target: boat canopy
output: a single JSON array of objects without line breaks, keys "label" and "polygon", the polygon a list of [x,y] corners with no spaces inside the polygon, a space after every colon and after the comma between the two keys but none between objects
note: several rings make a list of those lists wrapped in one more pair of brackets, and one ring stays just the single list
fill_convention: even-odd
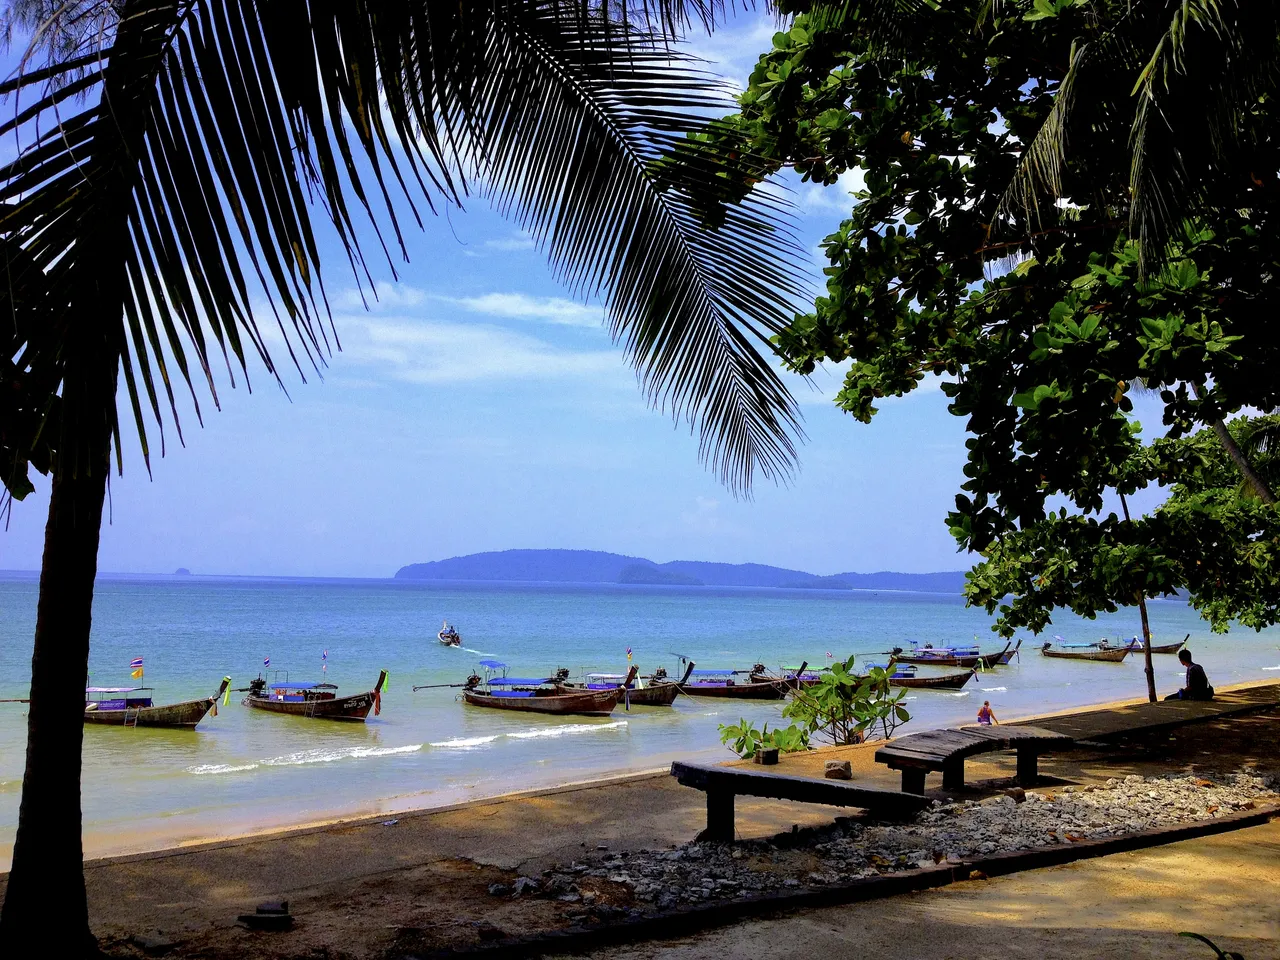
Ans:
[{"label": "boat canopy", "polygon": [[99,687],[91,686],[86,688],[86,693],[127,693],[145,690],[150,690],[154,688],[141,686],[137,687]]},{"label": "boat canopy", "polygon": [[506,669],[507,665],[504,663],[496,660],[488,659],[479,660],[480,666],[490,669]]},{"label": "boat canopy", "polygon": [[319,689],[337,689],[337,685],[325,682],[278,682],[269,684],[269,688],[275,690],[296,690]]},{"label": "boat canopy", "polygon": [[724,676],[736,672],[732,669],[727,668],[725,669],[696,669],[690,672],[692,676]]},{"label": "boat canopy", "polygon": [[621,680],[625,679],[625,674],[609,673],[590,673],[585,675],[589,679],[612,680]]},{"label": "boat canopy", "polygon": [[525,678],[501,677],[492,679],[487,682],[491,685],[505,685],[536,686],[546,684],[549,680],[546,678]]}]

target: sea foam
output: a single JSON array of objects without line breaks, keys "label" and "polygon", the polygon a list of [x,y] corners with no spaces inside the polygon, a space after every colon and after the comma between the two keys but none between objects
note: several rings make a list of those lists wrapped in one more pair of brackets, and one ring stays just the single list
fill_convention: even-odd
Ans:
[{"label": "sea foam", "polygon": [[531,739],[547,737],[556,737],[588,733],[621,728],[628,726],[628,721],[620,720],[602,724],[571,724],[506,734],[507,737],[514,739]]},{"label": "sea foam", "polygon": [[191,766],[186,769],[188,773],[195,775],[223,774],[250,771],[259,768],[259,763],[251,763],[247,764],[207,764]]},{"label": "sea foam", "polygon": [[485,745],[498,739],[497,735],[487,736],[464,738],[457,738],[439,742],[431,742],[428,746],[439,748],[469,749]]},{"label": "sea foam", "polygon": [[411,753],[421,750],[424,744],[412,744],[407,746],[381,748],[375,747],[353,747],[334,749],[315,749],[263,760],[262,765],[278,766],[301,765],[315,763],[326,763],[346,759],[357,759]]}]

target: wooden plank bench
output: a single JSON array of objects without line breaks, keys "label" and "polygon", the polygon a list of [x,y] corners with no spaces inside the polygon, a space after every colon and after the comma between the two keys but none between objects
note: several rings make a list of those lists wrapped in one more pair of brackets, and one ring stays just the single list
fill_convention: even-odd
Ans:
[{"label": "wooden plank bench", "polygon": [[929,806],[930,801],[921,796],[877,788],[857,786],[845,781],[829,780],[706,764],[678,762],[672,763],[671,774],[680,784],[705,791],[707,802],[707,826],[697,839],[718,842],[732,842],[734,838],[734,798],[738,795],[866,809],[874,814],[896,818],[912,815]]},{"label": "wooden plank bench", "polygon": [[905,736],[877,750],[873,759],[902,772],[902,792],[921,796],[924,791],[926,774],[931,771],[942,771],[943,789],[959,790],[964,784],[964,761],[968,756],[1010,749],[1017,750],[1017,780],[1023,786],[1033,785],[1038,774],[1038,754],[1071,746],[1073,738],[1066,734],[1031,726],[970,726],[957,729],[932,731]]}]

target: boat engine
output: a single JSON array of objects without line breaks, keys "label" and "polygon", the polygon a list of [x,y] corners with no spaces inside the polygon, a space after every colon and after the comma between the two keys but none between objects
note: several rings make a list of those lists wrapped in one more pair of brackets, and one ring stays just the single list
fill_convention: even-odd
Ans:
[{"label": "boat engine", "polygon": [[482,678],[476,674],[472,674],[467,678],[465,686],[466,689],[471,690],[479,686],[482,682]]},{"label": "boat engine", "polygon": [[661,667],[656,668],[651,678],[654,681],[665,680],[668,675],[665,667]]},{"label": "boat engine", "polygon": [[555,672],[553,679],[557,682],[562,683],[568,680],[571,671],[568,668],[558,667]]},{"label": "boat engine", "polygon": [[263,698],[265,695],[266,680],[259,676],[249,682],[248,692],[251,697]]}]

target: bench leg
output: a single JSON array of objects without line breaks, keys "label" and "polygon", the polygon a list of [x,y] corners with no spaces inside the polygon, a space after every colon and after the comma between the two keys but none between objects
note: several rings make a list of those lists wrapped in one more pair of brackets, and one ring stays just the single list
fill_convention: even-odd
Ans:
[{"label": "bench leg", "polygon": [[1017,755],[1017,783],[1023,787],[1030,787],[1035,785],[1038,777],[1038,754],[1031,750],[1018,750]]},{"label": "bench leg", "polygon": [[707,828],[699,839],[712,842],[732,843],[735,838],[734,817],[734,793],[722,790],[708,790],[706,795],[707,803]]},{"label": "bench leg", "polygon": [[926,771],[916,768],[904,768],[902,772],[902,792],[920,795],[924,795]]},{"label": "bench leg", "polygon": [[963,758],[948,760],[943,767],[943,789],[954,791],[964,789],[964,762]]}]

